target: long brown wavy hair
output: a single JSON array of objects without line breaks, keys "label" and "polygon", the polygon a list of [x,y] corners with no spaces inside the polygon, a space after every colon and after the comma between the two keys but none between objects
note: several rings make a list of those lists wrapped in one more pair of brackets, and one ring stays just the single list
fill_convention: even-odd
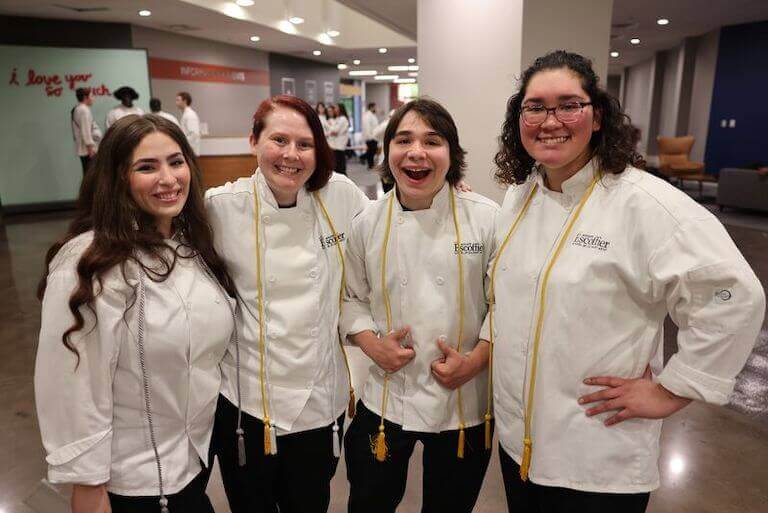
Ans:
[{"label": "long brown wavy hair", "polygon": [[600,87],[598,76],[594,71],[590,60],[578,54],[558,50],[537,58],[533,64],[524,71],[520,79],[520,87],[518,92],[509,98],[504,122],[499,140],[499,150],[494,159],[497,169],[495,176],[497,181],[503,184],[522,184],[534,169],[535,160],[526,151],[521,140],[519,120],[523,100],[530,80],[537,73],[545,70],[568,69],[580,79],[582,88],[590,98],[596,114],[600,116],[601,129],[593,133],[590,142],[593,157],[597,161],[599,172],[617,174],[623,172],[627,166],[646,167],[643,158],[636,152],[637,136],[637,129],[631,125],[630,118],[622,111],[619,101]]},{"label": "long brown wavy hair", "polygon": [[[71,335],[84,328],[84,322],[81,307],[85,306],[95,314],[93,304],[102,287],[102,278],[118,265],[124,278],[126,262],[135,262],[150,279],[157,282],[164,281],[174,269],[177,259],[200,257],[230,296],[235,297],[235,289],[223,261],[214,249],[212,231],[205,214],[200,170],[195,156],[185,136],[175,124],[163,118],[151,114],[142,116],[131,115],[120,119],[108,129],[94,161],[83,179],[77,204],[77,212],[64,237],[51,246],[46,255],[46,268],[38,288],[38,298],[42,300],[45,292],[50,263],[65,243],[83,233],[93,229],[94,239],[77,263],[78,285],[70,297],[68,306],[75,320],[62,336],[62,343],[79,358],[78,351],[71,342]],[[173,221],[173,225],[182,242],[178,250],[170,247],[156,228],[154,218],[139,207],[132,198],[129,183],[129,172],[134,151],[145,137],[153,133],[161,133],[170,137],[180,148],[190,171],[190,180],[188,197],[182,211]],[[150,268],[141,260],[154,262]]]}]

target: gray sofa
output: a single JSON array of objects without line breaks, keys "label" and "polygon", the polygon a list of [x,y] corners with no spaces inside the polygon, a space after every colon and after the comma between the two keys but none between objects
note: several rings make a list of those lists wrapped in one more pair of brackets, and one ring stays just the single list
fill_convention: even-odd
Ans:
[{"label": "gray sofa", "polygon": [[728,207],[750,209],[768,212],[768,176],[761,176],[753,169],[724,168],[720,170],[718,182],[717,203],[721,208]]}]

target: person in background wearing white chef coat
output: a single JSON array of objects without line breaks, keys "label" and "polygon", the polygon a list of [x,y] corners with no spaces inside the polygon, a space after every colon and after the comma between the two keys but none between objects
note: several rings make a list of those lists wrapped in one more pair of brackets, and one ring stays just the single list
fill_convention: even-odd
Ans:
[{"label": "person in background wearing white chef coat", "polygon": [[209,448],[221,378],[219,363],[236,333],[234,289],[223,262],[215,251],[210,227],[206,221],[199,170],[192,152],[179,128],[162,118],[150,115],[123,117],[108,130],[92,167],[81,187],[78,212],[63,239],[52,246],[47,255],[47,271],[41,282],[42,318],[34,381],[37,411],[47,461],[49,482],[73,484],[71,504],[73,513],[213,513],[213,509],[205,491],[212,461]]},{"label": "person in background wearing white chef coat", "polygon": [[325,104],[322,102],[317,102],[315,107],[315,111],[318,115],[323,127],[324,133],[327,137],[328,127],[328,122],[326,113],[327,111]]},{"label": "person in background wearing white chef coat", "polygon": [[[509,99],[496,159],[498,182],[509,185],[498,224],[499,253],[489,270],[494,307],[482,334],[492,340],[492,373],[495,418],[509,512],[645,512],[651,490],[659,487],[659,438],[662,421],[694,400],[724,405],[758,335],[765,309],[765,296],[758,280],[719,221],[682,191],[634,166],[641,160],[634,148],[632,129],[617,100],[601,89],[590,61],[579,55],[559,50],[539,58],[522,75],[519,91]],[[667,313],[678,326],[677,352],[663,364],[663,323]]]},{"label": "person in background wearing white chef coat", "polygon": [[362,399],[345,438],[345,458],[350,486],[349,513],[395,512],[405,491],[409,461],[417,441],[423,443],[423,513],[472,512],[489,462],[492,431],[487,396],[488,341],[477,339],[487,310],[484,280],[494,243],[494,228],[499,206],[478,194],[455,189],[464,172],[464,155],[452,117],[437,101],[419,98],[397,109],[385,131],[382,173],[394,179],[397,186],[354,220],[347,250],[347,292],[342,311],[341,329],[373,362]]},{"label": "person in background wearing white chef coat", "polygon": [[160,99],[156,98],[150,98],[150,109],[153,114],[164,118],[172,122],[178,126],[180,126],[179,122],[177,118],[171,114],[162,110],[162,104]]},{"label": "person in background wearing white chef coat", "polygon": [[[352,218],[363,210],[369,200],[351,180],[333,173],[333,156],[324,136],[321,121],[311,106],[297,97],[281,95],[262,101],[254,115],[250,144],[259,166],[252,176],[207,191],[206,205],[214,230],[216,246],[230,270],[240,299],[238,322],[239,339],[243,342],[238,376],[236,356],[231,351],[221,365],[224,377],[214,436],[226,494],[233,513],[281,512],[286,513],[326,513],[330,499],[330,481],[338,465],[345,406],[355,406],[348,364],[337,330],[344,275],[343,252]],[[244,443],[238,444],[232,434],[239,427]],[[235,406],[239,395],[242,399],[242,417]]]},{"label": "person in background wearing white chef coat", "polygon": [[378,117],[376,115],[376,104],[372,102],[367,105],[367,110],[363,113],[362,120],[362,138],[366,145],[366,151],[363,157],[367,163],[368,169],[373,169],[378,146],[378,141],[374,133],[379,123]]},{"label": "person in background wearing white chef coat", "polygon": [[191,146],[194,151],[195,155],[200,155],[201,145],[201,130],[199,116],[191,107],[192,101],[191,95],[187,92],[178,92],[175,99],[175,103],[178,109],[182,112],[180,120],[180,125]]},{"label": "person in background wearing white chef coat", "polygon": [[328,143],[333,152],[335,161],[334,170],[338,173],[347,175],[347,166],[346,151],[349,140],[349,129],[350,125],[346,109],[343,104],[333,105],[328,107],[329,113],[327,135]]},{"label": "person in background wearing white chef coat", "polygon": [[122,103],[109,110],[106,116],[105,126],[108,130],[112,124],[123,117],[130,115],[143,115],[144,111],[139,107],[132,104],[139,98],[139,94],[132,88],[128,86],[124,86],[117,89],[112,95]]},{"label": "person in background wearing white chef coat", "polygon": [[76,97],[78,101],[78,105],[73,108],[71,112],[71,122],[76,151],[81,162],[83,174],[84,176],[98,149],[98,144],[102,137],[102,133],[98,125],[94,120],[90,107],[93,103],[93,98],[91,88],[76,88]]}]

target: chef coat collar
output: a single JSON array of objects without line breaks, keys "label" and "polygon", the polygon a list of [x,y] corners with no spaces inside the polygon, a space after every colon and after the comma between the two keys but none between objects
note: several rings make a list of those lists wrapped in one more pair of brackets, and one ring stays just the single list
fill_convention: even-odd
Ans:
[{"label": "chef coat collar", "polygon": [[[422,212],[431,211],[435,212],[440,216],[445,215],[450,205],[450,193],[451,185],[446,181],[442,187],[434,197],[431,205],[428,209],[414,210],[405,209],[397,198],[396,198],[394,209],[398,212]],[[396,186],[384,196],[388,199],[389,195],[395,194],[397,189]]]},{"label": "chef coat collar", "polygon": [[[566,180],[561,184],[562,194],[574,200],[579,199],[590,185],[597,173],[594,157],[582,168],[575,174]],[[535,179],[542,191],[557,193],[549,189],[545,184],[545,174],[541,165],[537,163]]]},{"label": "chef coat collar", "polygon": [[[254,175],[260,196],[263,201],[277,211],[281,208],[276,199],[273,192],[267,183],[261,170],[258,167]],[[307,210],[311,208],[311,195],[303,186],[298,192],[296,204],[296,207],[302,210]]]}]

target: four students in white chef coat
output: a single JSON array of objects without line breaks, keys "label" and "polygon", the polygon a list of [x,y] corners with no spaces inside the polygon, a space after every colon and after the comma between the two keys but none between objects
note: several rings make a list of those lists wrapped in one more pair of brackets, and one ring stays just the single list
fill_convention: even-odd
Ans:
[{"label": "four students in white chef coat", "polygon": [[347,293],[342,311],[341,329],[373,362],[357,412],[345,438],[345,458],[350,486],[349,512],[395,512],[405,490],[408,463],[417,441],[424,445],[423,512],[471,512],[477,498],[491,454],[486,448],[487,382],[488,341],[477,340],[487,309],[483,280],[494,244],[494,225],[499,206],[476,193],[456,191],[455,185],[462,179],[465,165],[456,127],[449,113],[435,101],[420,98],[401,107],[391,118],[384,137],[384,172],[393,178],[397,186],[353,221],[347,246]]},{"label": "four students in white chef coat", "polygon": [[[617,101],[601,90],[589,60],[560,50],[541,57],[522,74],[520,91],[509,99],[497,160],[499,181],[510,185],[502,207],[497,234],[499,254],[489,271],[494,299],[493,324],[487,322],[482,335],[492,340],[494,410],[509,511],[566,512],[645,512],[649,492],[659,486],[658,461],[661,420],[696,399],[724,405],[754,343],[765,312],[765,298],[760,283],[718,220],[686,194],[632,165],[638,162],[630,126]],[[663,364],[663,322],[667,312],[678,326],[677,353]]]},{"label": "four students in white chef coat", "polygon": [[166,120],[152,115],[122,117],[109,128],[82,186],[78,212],[65,237],[49,250],[47,271],[39,289],[43,298],[41,328],[35,373],[36,404],[51,483],[73,483],[72,508],[73,513],[214,512],[205,492],[212,460],[209,447],[221,377],[219,363],[234,335],[234,289],[222,262],[214,250],[210,228],[205,219],[199,171],[192,151],[178,127]]}]

